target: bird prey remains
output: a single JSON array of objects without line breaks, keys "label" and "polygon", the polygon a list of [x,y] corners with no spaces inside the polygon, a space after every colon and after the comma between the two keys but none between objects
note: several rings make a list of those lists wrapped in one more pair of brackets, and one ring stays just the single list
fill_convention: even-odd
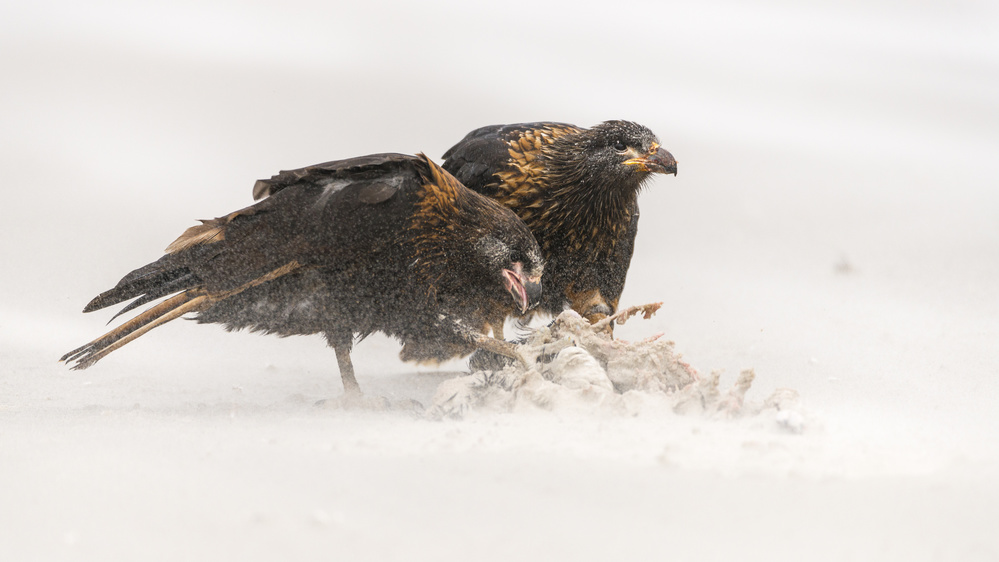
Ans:
[{"label": "bird prey remains", "polygon": [[486,126],[473,131],[444,154],[444,167],[468,187],[512,209],[527,224],[538,241],[546,262],[543,280],[545,291],[538,310],[555,316],[568,306],[594,323],[616,311],[633,251],[639,215],[636,195],[653,173],[676,174],[678,164],[670,153],[661,147],[657,137],[647,127],[627,121],[608,121],[588,129],[560,123],[534,123]]},{"label": "bird prey remains", "polygon": [[282,336],[321,333],[335,352],[346,395],[360,395],[349,356],[356,333],[363,337],[379,330],[402,341],[402,360],[438,361],[468,354],[479,348],[516,358],[514,346],[488,337],[489,321],[499,314],[524,313],[540,299],[543,265],[539,247],[524,223],[506,208],[464,187],[424,155],[377,154],[286,171],[256,184],[255,194],[269,197],[256,204],[188,229],[166,249],[165,256],[126,275],[115,287],[91,300],[84,313],[136,299],[118,314],[163,297],[169,297],[106,334],[62,357],[77,369],[89,367],[104,356],[159,325],[193,311],[198,322],[223,324],[228,330],[248,329]]}]

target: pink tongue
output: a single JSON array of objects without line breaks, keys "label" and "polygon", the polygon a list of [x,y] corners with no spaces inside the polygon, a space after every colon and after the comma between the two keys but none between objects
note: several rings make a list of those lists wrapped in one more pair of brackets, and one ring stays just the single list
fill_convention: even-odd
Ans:
[{"label": "pink tongue", "polygon": [[520,299],[521,309],[522,313],[526,312],[528,305],[528,301],[526,293],[526,290],[522,284],[515,282],[516,274],[509,270],[504,270],[504,278],[507,290],[510,291],[514,286]]},{"label": "pink tongue", "polygon": [[528,301],[526,293],[526,290],[523,285],[519,284],[517,286],[517,291],[520,298],[521,306],[521,312],[523,313],[527,311],[528,305]]}]

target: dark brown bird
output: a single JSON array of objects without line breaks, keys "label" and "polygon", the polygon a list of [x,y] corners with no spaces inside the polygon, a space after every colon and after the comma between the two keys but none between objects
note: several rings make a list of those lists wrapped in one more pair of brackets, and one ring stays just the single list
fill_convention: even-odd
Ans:
[{"label": "dark brown bird", "polygon": [[588,129],[560,123],[534,123],[486,126],[473,131],[444,154],[444,167],[468,187],[495,200],[517,213],[535,235],[546,261],[543,280],[545,290],[538,310],[554,315],[569,307],[594,322],[616,311],[633,252],[639,217],[637,195],[653,173],[676,174],[677,164],[673,156],[661,147],[658,139],[647,127],[627,121],[608,121]]},{"label": "dark brown bird", "polygon": [[168,247],[163,257],[126,275],[114,288],[94,298],[84,309],[85,313],[135,299],[118,314],[163,297],[170,297],[103,336],[65,355],[62,360],[76,363],[74,369],[88,368],[107,354],[157,326],[194,311],[198,322],[223,324],[228,330],[246,329],[282,335],[322,333],[335,352],[346,394],[360,394],[349,356],[355,336],[381,331],[402,341],[402,360],[438,361],[468,354],[479,348],[516,358],[513,345],[484,336],[497,314],[524,313],[540,299],[543,264],[539,248],[527,227],[510,211],[465,187],[423,155],[377,154],[286,171],[256,184],[257,196],[270,196],[254,205],[190,228]]}]

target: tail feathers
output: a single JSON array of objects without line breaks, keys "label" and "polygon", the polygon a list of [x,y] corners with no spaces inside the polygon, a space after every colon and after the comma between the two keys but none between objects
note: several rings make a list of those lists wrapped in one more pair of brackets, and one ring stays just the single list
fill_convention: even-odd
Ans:
[{"label": "tail feathers", "polygon": [[155,327],[175,319],[189,312],[197,312],[205,309],[214,302],[207,294],[196,294],[192,291],[186,291],[162,302],[89,343],[64,355],[59,361],[74,362],[73,370],[86,369],[111,352],[139,337]]},{"label": "tail feathers", "polygon": [[[185,267],[165,268],[160,259],[135,271],[125,277],[113,288],[100,294],[88,303],[82,311],[86,313],[112,306],[145,294],[155,294],[162,296],[198,285],[197,277]],[[171,291],[163,292],[163,287],[174,287]],[[149,302],[154,299],[144,301]]]},{"label": "tail feathers", "polygon": [[130,303],[115,314],[109,321],[109,323],[121,315],[134,309],[140,306],[176,292],[182,291],[196,285],[197,280],[193,274],[188,274],[171,281],[145,290],[145,294]]}]

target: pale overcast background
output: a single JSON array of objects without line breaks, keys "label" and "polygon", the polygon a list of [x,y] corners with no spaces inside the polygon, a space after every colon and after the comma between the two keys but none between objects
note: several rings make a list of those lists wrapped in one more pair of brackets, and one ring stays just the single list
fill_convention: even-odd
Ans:
[{"label": "pale overcast background", "polygon": [[[0,10],[0,169],[5,182],[0,227],[0,560],[999,560],[999,173],[999,9],[994,2],[532,2],[199,2],[5,2]],[[632,119],[652,128],[679,161],[679,176],[657,178],[641,196],[642,224],[623,304],[665,301],[654,320],[628,323],[620,337],[640,339],[661,330],[702,373],[724,368],[723,386],[748,366],[758,374],[748,397],[758,402],[782,386],[800,392],[804,426],[800,435],[752,419],[731,421],[648,412],[635,418],[555,412],[482,413],[464,421],[432,422],[403,413],[329,412],[311,404],[341,392],[333,355],[319,337],[280,340],[179,321],[154,331],[84,372],[69,372],[57,357],[101,333],[112,312],[80,314],[85,302],[149,260],[195,221],[247,206],[253,182],[284,169],[375,152],[425,152],[435,159],[470,130],[491,123],[555,120],[587,126],[609,119]],[[465,367],[457,360],[439,370],[400,363],[392,340],[372,336],[353,353],[360,383],[369,392],[427,402],[437,384]]]}]

